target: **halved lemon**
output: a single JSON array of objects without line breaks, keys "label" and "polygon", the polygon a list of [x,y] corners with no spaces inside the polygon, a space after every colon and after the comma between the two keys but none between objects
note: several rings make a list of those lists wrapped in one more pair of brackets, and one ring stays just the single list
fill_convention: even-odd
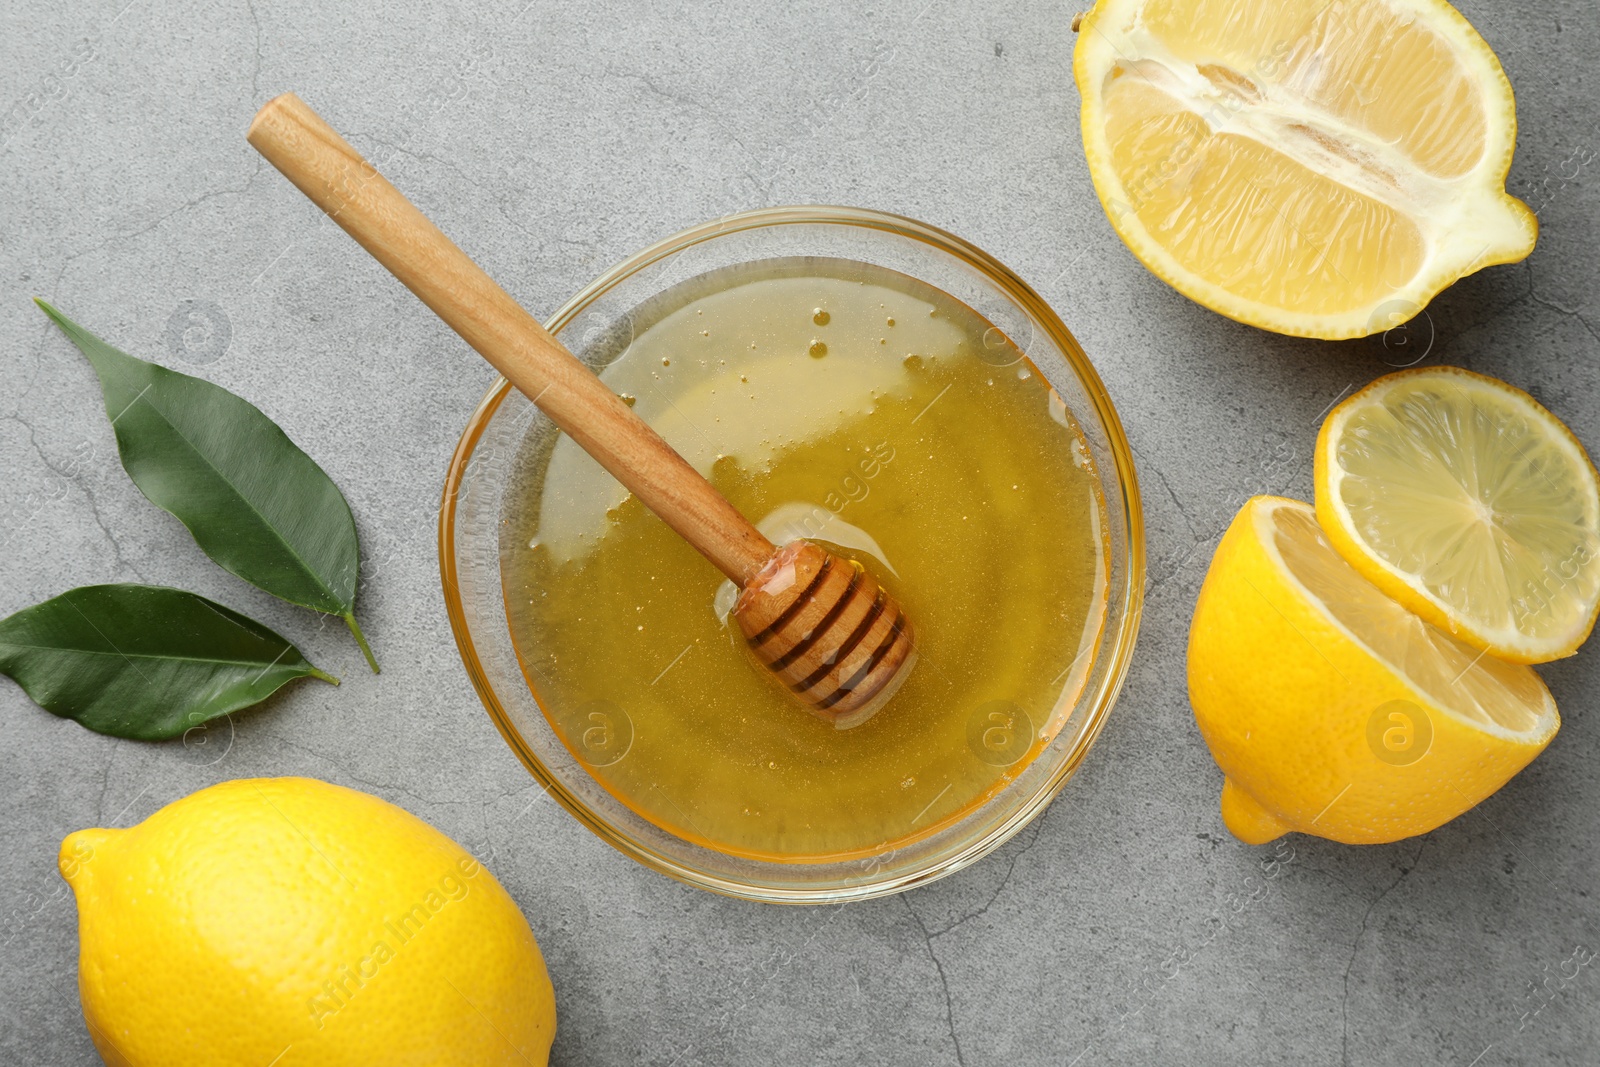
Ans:
[{"label": "halved lemon", "polygon": [[1450,366],[1403,371],[1380,379],[1340,404],[1324,421],[1315,452],[1316,513],[1336,549],[1377,586],[1422,617],[1479,648],[1514,662],[1535,663],[1572,655],[1592,631],[1600,605],[1600,482],[1585,450],[1562,422],[1522,391],[1500,381]]},{"label": "halved lemon", "polygon": [[1534,247],[1538,223],[1526,206],[1503,191],[1517,133],[1513,92],[1492,50],[1463,17],[1443,0],[1100,0],[1080,24],[1073,65],[1082,100],[1082,132],[1090,174],[1115,230],[1144,265],[1190,298],[1238,321],[1300,337],[1347,338],[1385,331],[1414,316],[1439,290],[1480,267],[1523,259]]},{"label": "halved lemon", "polygon": [[1247,843],[1262,843],[1294,830],[1348,843],[1385,843],[1431,830],[1489,797],[1542,750],[1560,728],[1555,702],[1533,669],[1488,657],[1407,611],[1361,576],[1333,549],[1308,504],[1279,498],[1255,497],[1241,509],[1217,548],[1200,593],[1190,632],[1187,681],[1198,726],[1226,778],[1220,806],[1228,829]]}]

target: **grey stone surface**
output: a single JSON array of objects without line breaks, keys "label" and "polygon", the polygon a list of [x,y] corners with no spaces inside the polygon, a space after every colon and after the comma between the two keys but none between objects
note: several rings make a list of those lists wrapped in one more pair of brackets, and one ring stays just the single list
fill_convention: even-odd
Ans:
[{"label": "grey stone surface", "polygon": [[[234,777],[304,773],[377,793],[463,839],[483,840],[545,949],[559,996],[558,1064],[1005,1063],[1579,1064],[1600,1059],[1600,973],[1585,971],[1535,1018],[1536,989],[1578,945],[1600,948],[1596,699],[1600,651],[1543,668],[1566,722],[1551,749],[1493,799],[1431,835],[1391,846],[1354,849],[1299,836],[1279,878],[1262,879],[1271,851],[1232,840],[1216,812],[1220,776],[1196,732],[1183,687],[1186,623],[1215,540],[1245,497],[1263,490],[1308,498],[1316,421],[1338,395],[1387,371],[1381,344],[1296,342],[1238,325],[1192,304],[1147,273],[1120,244],[1092,195],[1078,135],[1069,5],[939,0],[751,5],[482,0],[351,5],[292,0],[5,0],[0,13],[0,453],[0,615],[83,583],[130,580],[190,587],[264,619],[346,680],[342,688],[297,684],[202,749],[114,741],[52,717],[1,682],[0,1062],[96,1063],[77,1004],[75,907],[54,869],[60,838],[85,825],[126,826],[204,785]],[[633,865],[546,801],[507,827],[537,793],[473,696],[450,637],[435,570],[435,504],[456,434],[492,378],[475,356],[247,147],[242,132],[258,104],[289,88],[309,99],[530,308],[546,315],[602,269],[650,241],[705,218],[766,203],[843,202],[908,213],[974,239],[1034,283],[1076,333],[1108,382],[1141,464],[1151,569],[1145,623],[1124,697],[1088,763],[1046,814],[995,855],[959,875],[900,897],[845,908],[781,909],[711,897]],[[387,670],[368,675],[342,628],[270,599],[209,564],[177,523],[145,502],[120,469],[90,367],[29,303],[40,294],[132,352],[202,374],[254,400],[321,462],[351,498],[368,558],[360,611]],[[1510,188],[1539,207],[1544,232],[1530,260],[1465,279],[1431,306],[1432,359],[1502,376],[1527,389],[1600,447],[1599,25],[1593,0],[1518,6],[1468,0],[1461,7],[1500,54],[1519,95],[1521,132]],[[1201,946],[1214,908],[1231,915],[1225,932]]]}]

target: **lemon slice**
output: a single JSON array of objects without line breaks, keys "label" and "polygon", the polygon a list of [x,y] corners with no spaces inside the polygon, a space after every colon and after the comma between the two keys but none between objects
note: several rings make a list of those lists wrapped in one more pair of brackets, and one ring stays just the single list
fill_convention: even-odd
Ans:
[{"label": "lemon slice", "polygon": [[1572,654],[1592,630],[1600,604],[1600,485],[1584,448],[1555,416],[1521,391],[1499,381],[1453,367],[1408,370],[1381,378],[1337,407],[1323,423],[1315,452],[1317,514],[1335,547],[1371,581],[1419,615],[1476,646],[1513,662],[1542,662]]},{"label": "lemon slice", "polygon": [[1115,229],[1143,264],[1193,300],[1240,321],[1295,336],[1345,338],[1381,332],[1411,318],[1439,291],[1468,272],[1526,257],[1536,241],[1537,221],[1525,205],[1503,192],[1517,131],[1512,90],[1492,50],[1456,10],[1440,0],[1101,0],[1082,20],[1073,64],[1082,99],[1082,134],[1092,180]]},{"label": "lemon slice", "polygon": [[1236,837],[1259,844],[1292,829],[1348,843],[1389,842],[1433,829],[1490,796],[1545,747],[1560,726],[1554,701],[1533,669],[1491,658],[1417,617],[1369,583],[1334,550],[1308,504],[1259,496],[1246,503],[1221,540],[1201,590],[1190,632],[1187,679],[1197,723],[1226,779],[1221,802],[1224,820]]}]

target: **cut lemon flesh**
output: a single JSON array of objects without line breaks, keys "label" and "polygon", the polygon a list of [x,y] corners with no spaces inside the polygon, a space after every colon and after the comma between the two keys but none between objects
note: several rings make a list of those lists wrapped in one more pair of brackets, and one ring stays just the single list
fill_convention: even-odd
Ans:
[{"label": "cut lemon flesh", "polygon": [[1441,0],[1101,0],[1081,24],[1074,60],[1089,171],[1115,229],[1141,261],[1185,295],[1232,318],[1283,333],[1332,339],[1388,330],[1416,314],[1442,287],[1483,266],[1523,259],[1533,247],[1538,224],[1526,206],[1503,191],[1517,129],[1512,91],[1492,51],[1460,14]]},{"label": "cut lemon flesh", "polygon": [[1392,841],[1430,830],[1490,796],[1544,748],[1560,726],[1553,698],[1532,668],[1491,658],[1415,616],[1374,587],[1335,551],[1306,503],[1259,496],[1246,504],[1220,542],[1202,588],[1191,628],[1188,661],[1189,692],[1198,725],[1225,776],[1223,811],[1229,829],[1254,844],[1293,830],[1353,843]]},{"label": "cut lemon flesh", "polygon": [[1557,418],[1525,394],[1503,382],[1448,367],[1404,371],[1381,379],[1342,403],[1325,421],[1316,448],[1317,514],[1335,546],[1375,584],[1420,615],[1482,649],[1515,662],[1541,662],[1572,654],[1592,630],[1600,603],[1600,486],[1584,448]]},{"label": "cut lemon flesh", "polygon": [[1276,548],[1288,571],[1336,622],[1438,706],[1485,731],[1513,739],[1541,736],[1550,727],[1554,706],[1546,688],[1531,669],[1490,657],[1419,618],[1368,582],[1335,551],[1309,511],[1298,508],[1278,508],[1273,515]]}]

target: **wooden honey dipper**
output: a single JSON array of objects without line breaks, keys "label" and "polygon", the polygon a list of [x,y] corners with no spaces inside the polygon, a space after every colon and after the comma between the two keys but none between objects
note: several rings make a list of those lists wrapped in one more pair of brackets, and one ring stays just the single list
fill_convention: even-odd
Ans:
[{"label": "wooden honey dipper", "polygon": [[248,142],[620,482],[742,589],[733,613],[755,657],[814,713],[842,728],[859,723],[878,711],[908,674],[915,660],[913,630],[901,608],[863,567],[801,539],[777,548],[586,366],[580,362],[296,95],[287,92],[264,105],[249,127]]}]

